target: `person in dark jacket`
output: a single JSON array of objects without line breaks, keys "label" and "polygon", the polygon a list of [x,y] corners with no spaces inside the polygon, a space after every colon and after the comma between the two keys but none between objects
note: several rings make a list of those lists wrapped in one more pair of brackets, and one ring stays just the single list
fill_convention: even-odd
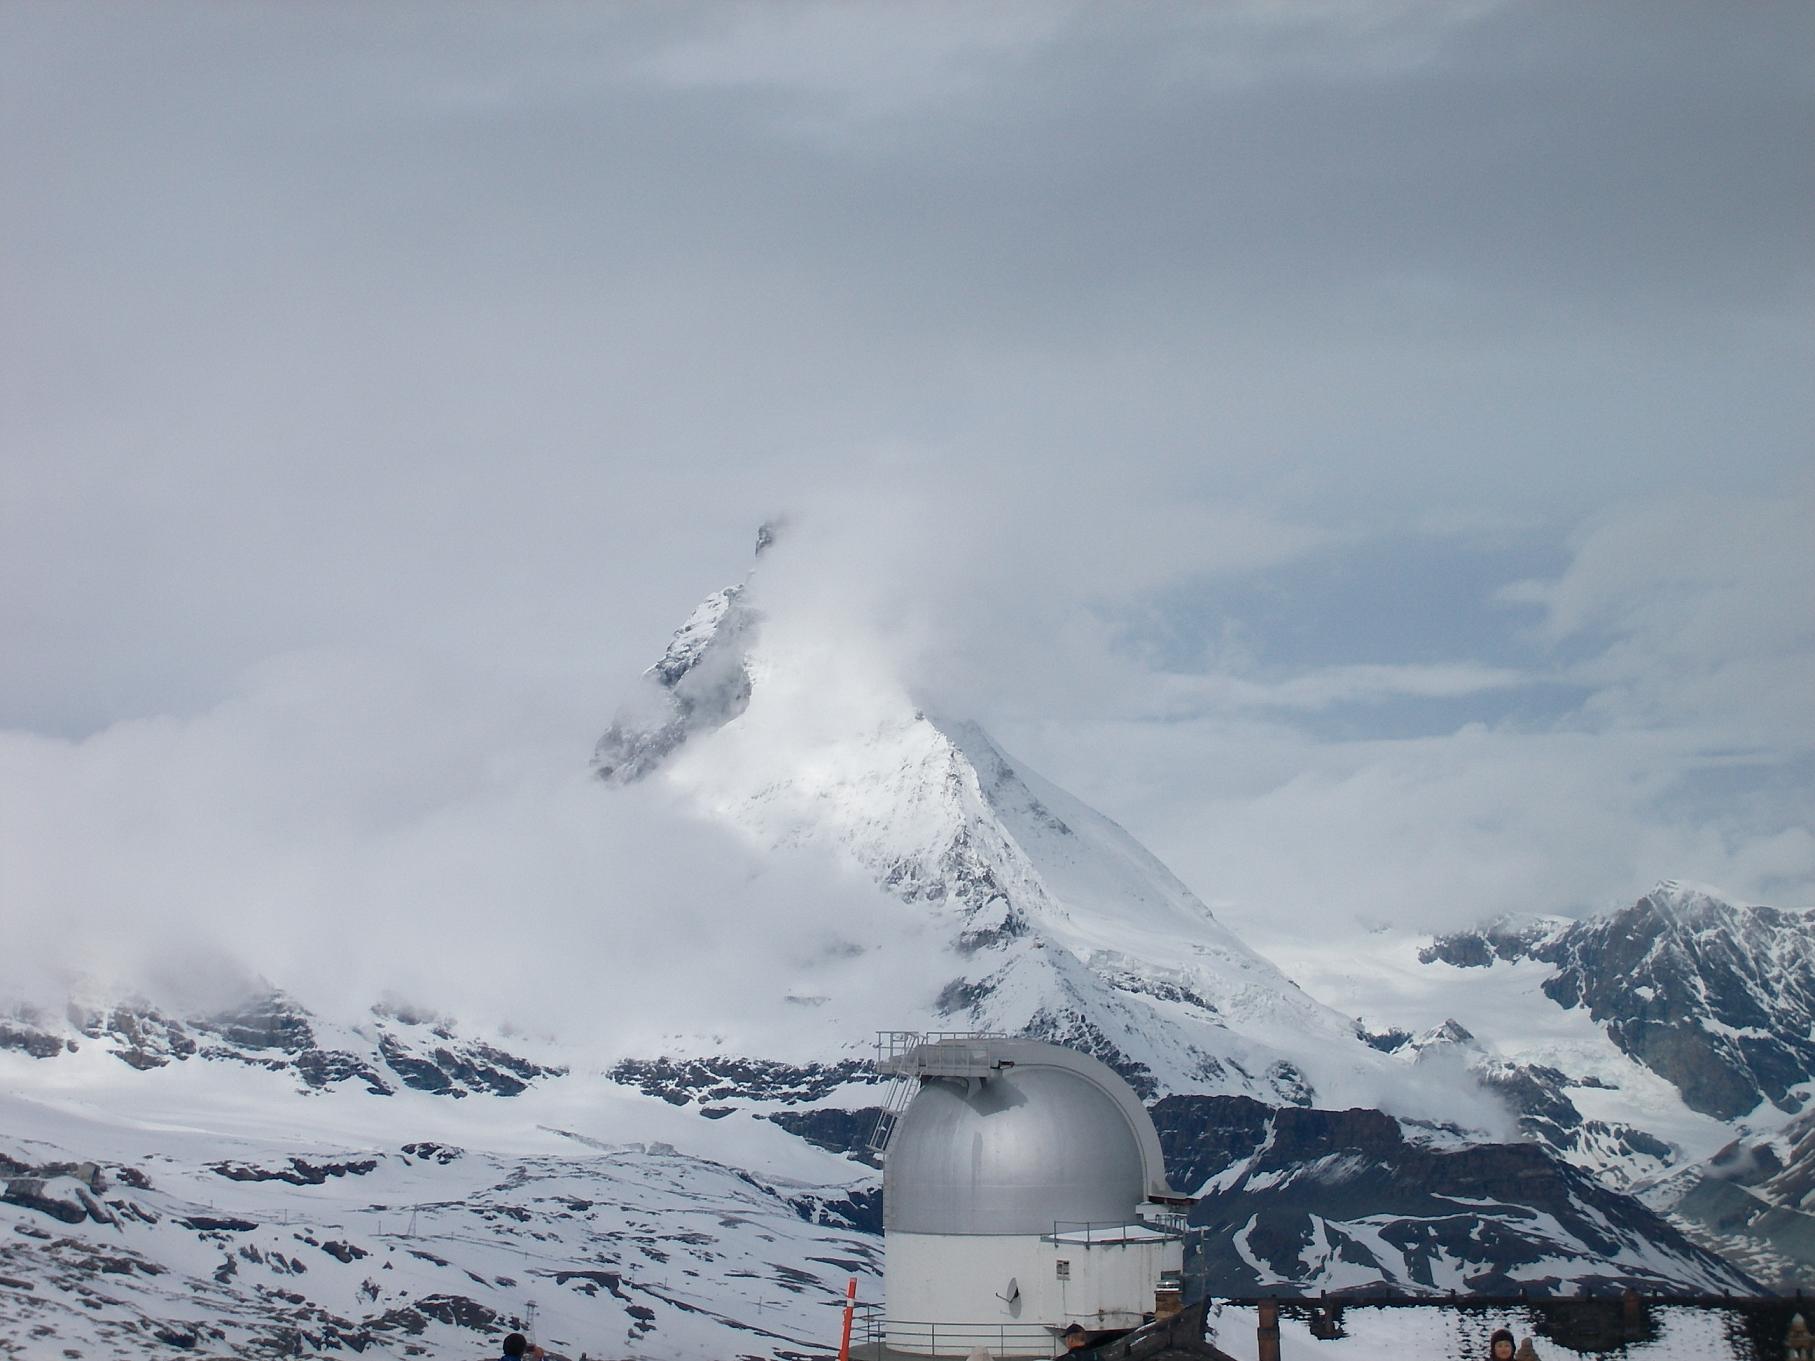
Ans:
[{"label": "person in dark jacket", "polygon": [[543,1361],[546,1352],[539,1346],[532,1346],[523,1334],[514,1332],[507,1335],[502,1344],[503,1361],[518,1361],[525,1358],[529,1361]]},{"label": "person in dark jacket", "polygon": [[1491,1334],[1489,1356],[1492,1361],[1514,1361],[1515,1343],[1513,1334],[1508,1329],[1500,1329]]}]

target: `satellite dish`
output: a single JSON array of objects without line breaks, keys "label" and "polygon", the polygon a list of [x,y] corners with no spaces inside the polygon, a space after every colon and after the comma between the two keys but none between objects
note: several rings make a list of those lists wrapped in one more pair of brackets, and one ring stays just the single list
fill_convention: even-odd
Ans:
[{"label": "satellite dish", "polygon": [[1021,1294],[1017,1278],[1010,1277],[1005,1292],[999,1293],[997,1297],[1012,1306],[1019,1300]]}]

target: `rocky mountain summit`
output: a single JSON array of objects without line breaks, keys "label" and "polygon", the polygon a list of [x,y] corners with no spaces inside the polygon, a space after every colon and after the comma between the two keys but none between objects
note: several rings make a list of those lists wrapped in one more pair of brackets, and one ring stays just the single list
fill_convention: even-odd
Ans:
[{"label": "rocky mountain summit", "polygon": [[1815,1090],[1815,911],[1732,905],[1707,892],[1667,881],[1620,912],[1580,922],[1523,924],[1504,922],[1436,939],[1422,957],[1470,968],[1528,959],[1553,966],[1542,990],[1561,1008],[1583,1008],[1621,1050],[1674,1085],[1691,1108],[1724,1120],[1738,1119],[1766,1103],[1788,1114],[1802,1110]]},{"label": "rocky mountain summit", "polygon": [[1314,1294],[1561,1293],[1586,1289],[1752,1291],[1752,1280],[1629,1196],[1616,1193],[1535,1143],[1470,1144],[1449,1131],[1408,1127],[1377,1111],[1270,1108],[1246,1098],[1172,1096],[1153,1109],[1174,1182],[1201,1196],[1190,1220],[1204,1230],[1197,1269],[1223,1293],[1241,1294],[1279,1285]]},{"label": "rocky mountain summit", "polygon": [[1286,1103],[1369,1098],[1373,1087],[1400,1079],[1398,1068],[1359,1037],[1352,1022],[1315,1001],[1222,925],[1199,898],[1120,826],[1006,754],[977,723],[941,716],[885,677],[841,675],[808,640],[777,633],[753,577],[710,596],[693,612],[643,678],[647,691],[619,713],[598,743],[592,767],[616,797],[634,797],[642,781],[660,781],[708,816],[769,847],[816,846],[829,850],[933,926],[925,947],[946,978],[900,1017],[905,1027],[1026,1034],[1079,1048],[1110,1063],[1143,1095],[1212,1091]]}]

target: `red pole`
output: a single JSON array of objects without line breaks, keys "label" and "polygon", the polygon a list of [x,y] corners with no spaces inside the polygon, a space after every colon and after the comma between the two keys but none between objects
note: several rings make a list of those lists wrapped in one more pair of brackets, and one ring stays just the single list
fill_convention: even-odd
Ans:
[{"label": "red pole", "polygon": [[849,1361],[849,1353],[857,1282],[854,1277],[849,1279],[846,1302],[843,1319],[842,1337],[839,1352],[839,1361]]}]

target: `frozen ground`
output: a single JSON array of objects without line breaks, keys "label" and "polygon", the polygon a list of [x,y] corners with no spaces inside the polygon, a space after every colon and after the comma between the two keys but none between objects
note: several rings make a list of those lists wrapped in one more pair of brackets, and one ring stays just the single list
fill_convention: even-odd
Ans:
[{"label": "frozen ground", "polygon": [[[1281,1354],[1285,1361],[1467,1361],[1487,1357],[1490,1333],[1505,1326],[1519,1339],[1530,1337],[1540,1361],[1609,1356],[1606,1350],[1580,1351],[1541,1334],[1536,1316],[1518,1309],[1501,1312],[1423,1308],[1350,1306],[1342,1314],[1343,1337],[1323,1341],[1313,1336],[1305,1319],[1288,1317],[1281,1319]],[[1682,1307],[1660,1307],[1651,1311],[1655,1336],[1623,1344],[1612,1353],[1627,1361],[1753,1361],[1757,1354],[1746,1339],[1736,1314]],[[1256,1361],[1256,1311],[1251,1307],[1221,1306],[1212,1308],[1209,1325],[1214,1343],[1239,1361]]]},{"label": "frozen ground", "polygon": [[[822,1354],[834,1349],[846,1280],[856,1275],[863,1298],[877,1295],[881,1239],[859,1229],[862,1170],[748,1117],[709,1122],[610,1086],[504,1101],[296,1093],[280,1075],[197,1063],[132,1075],[110,1058],[106,1081],[27,1099],[0,1070],[0,1156],[32,1170],[9,1177],[0,1225],[0,1355],[84,1359],[166,1354],[266,1356],[362,1352],[379,1356],[482,1355],[506,1328],[531,1328],[552,1352],[570,1357],[732,1358]],[[627,1125],[647,1133],[670,1129],[689,1147],[621,1138]]]}]

